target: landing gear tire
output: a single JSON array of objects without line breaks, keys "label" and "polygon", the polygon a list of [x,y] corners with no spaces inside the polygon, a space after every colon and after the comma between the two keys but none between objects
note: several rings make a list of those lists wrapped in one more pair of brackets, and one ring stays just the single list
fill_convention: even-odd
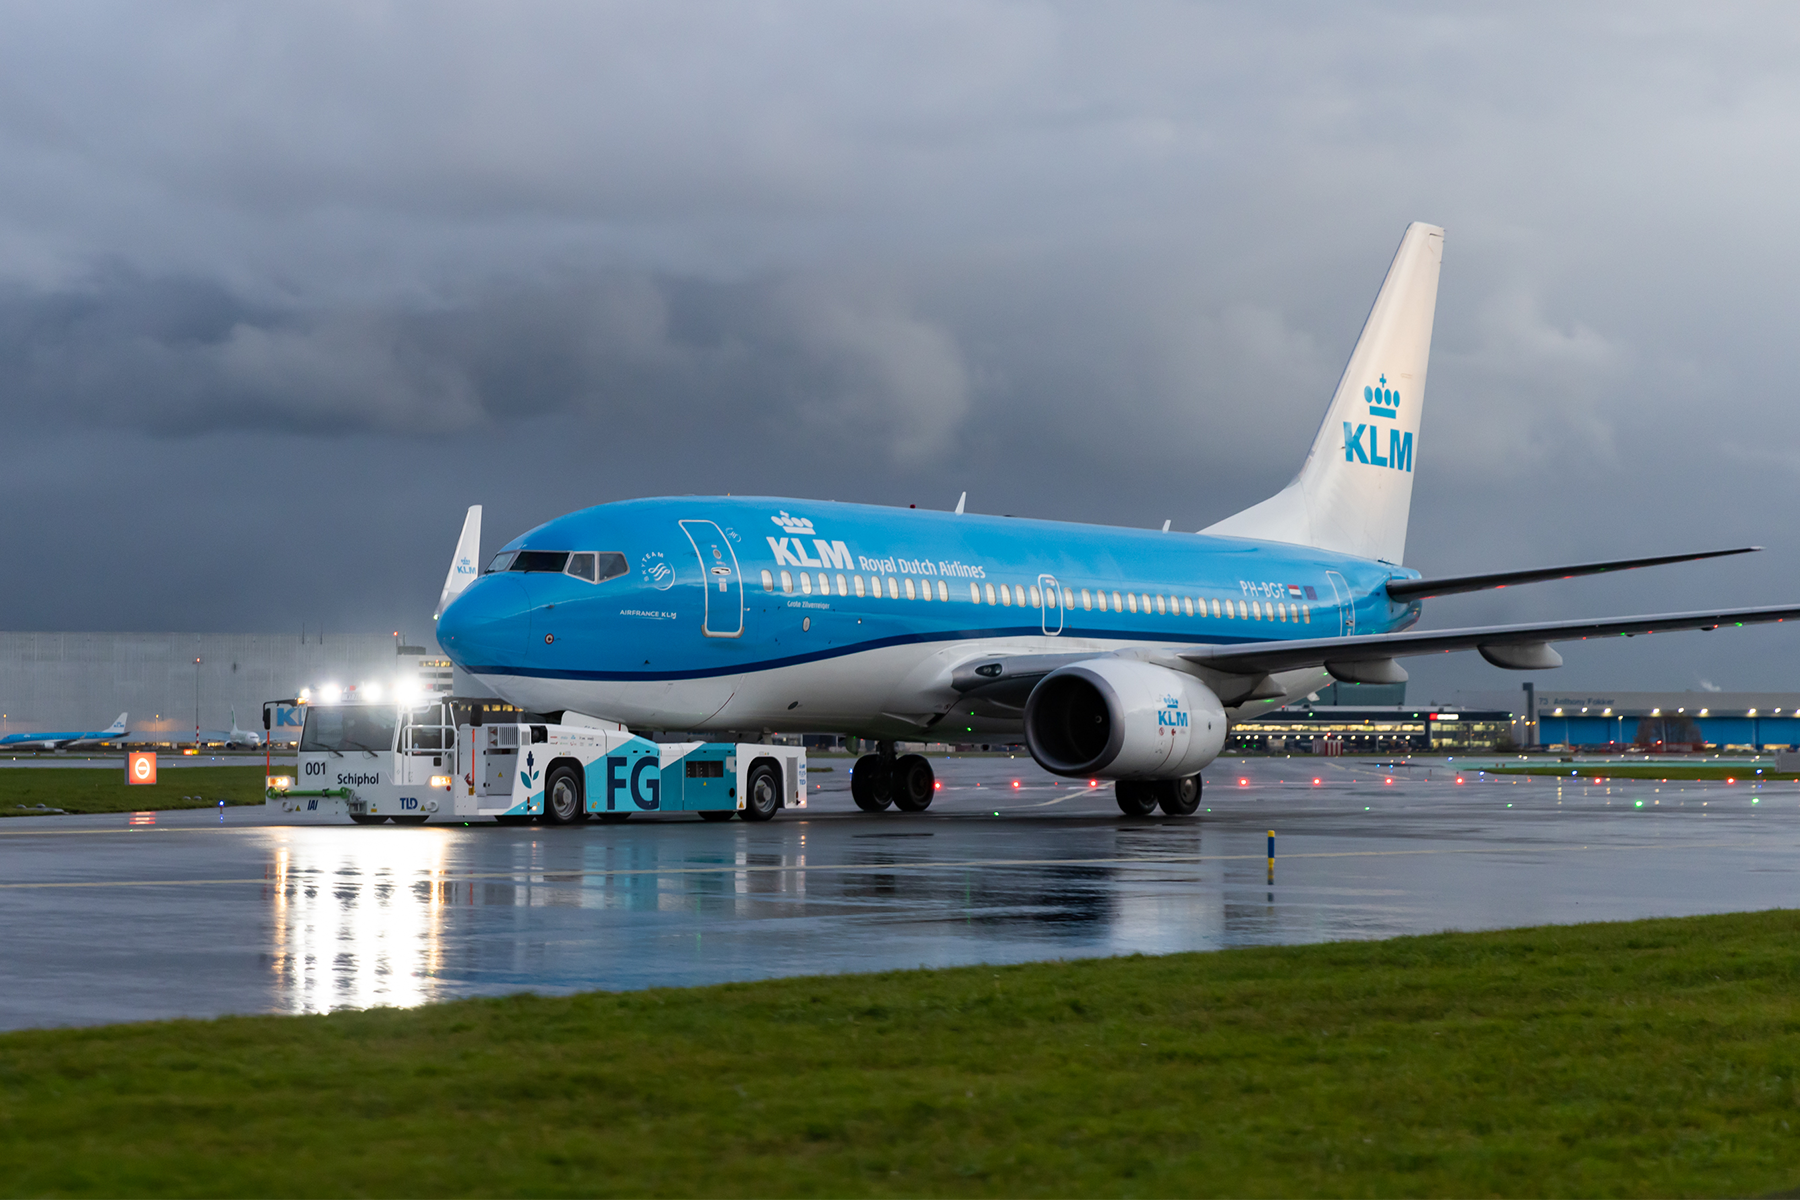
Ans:
[{"label": "landing gear tire", "polygon": [[780,807],[781,795],[781,782],[779,766],[768,762],[761,762],[751,768],[746,785],[745,807],[739,813],[746,822],[764,822],[773,818]]},{"label": "landing gear tire", "polygon": [[1124,815],[1140,817],[1150,815],[1156,811],[1157,799],[1153,784],[1144,781],[1120,780],[1115,783],[1115,796],[1118,807]]},{"label": "landing gear tire", "polygon": [[349,814],[352,821],[360,825],[378,825],[386,822],[388,817],[379,815],[359,814]]},{"label": "landing gear tire", "polygon": [[852,768],[851,785],[852,797],[858,808],[866,812],[879,812],[887,808],[891,802],[892,780],[882,772],[880,755],[870,754],[859,758]]},{"label": "landing gear tire", "polygon": [[1159,781],[1154,785],[1157,803],[1167,816],[1191,816],[1199,809],[1203,784],[1199,774],[1175,780]]},{"label": "landing gear tire", "polygon": [[721,822],[728,821],[736,815],[735,810],[700,810],[697,815],[704,821],[711,822]]},{"label": "landing gear tire", "polygon": [[585,820],[586,816],[581,778],[575,768],[565,764],[553,768],[546,780],[544,822],[553,825],[573,825]]},{"label": "landing gear tire", "polygon": [[528,814],[505,814],[494,817],[497,824],[507,826],[525,825],[531,823],[535,818]]},{"label": "landing gear tire", "polygon": [[390,818],[394,824],[405,826],[417,826],[424,825],[428,820],[428,816],[419,815],[411,816],[394,816]]},{"label": "landing gear tire", "polygon": [[895,807],[904,812],[917,813],[927,811],[934,797],[935,781],[933,770],[927,759],[920,755],[910,754],[897,759],[892,778],[891,796]]}]

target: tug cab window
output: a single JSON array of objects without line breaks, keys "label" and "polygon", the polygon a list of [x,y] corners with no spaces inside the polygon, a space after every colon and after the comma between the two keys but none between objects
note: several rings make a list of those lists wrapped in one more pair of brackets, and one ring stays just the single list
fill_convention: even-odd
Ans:
[{"label": "tug cab window", "polygon": [[398,714],[395,708],[384,706],[329,705],[325,706],[308,706],[300,744],[301,751],[328,751],[340,753],[359,751],[384,753],[393,751]]}]

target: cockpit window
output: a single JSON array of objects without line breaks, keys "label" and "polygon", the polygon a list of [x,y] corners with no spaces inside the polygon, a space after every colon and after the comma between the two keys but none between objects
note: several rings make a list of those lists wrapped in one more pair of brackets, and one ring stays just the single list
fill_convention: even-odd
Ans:
[{"label": "cockpit window", "polygon": [[615,552],[574,552],[569,555],[569,562],[564,571],[569,575],[593,583],[600,583],[626,574],[628,570],[625,555]]},{"label": "cockpit window", "polygon": [[569,552],[521,550],[516,555],[508,569],[515,572],[538,572],[561,573],[564,569],[569,557]]},{"label": "cockpit window", "polygon": [[513,551],[503,551],[496,555],[491,561],[484,573],[496,573],[508,570],[517,552]]}]

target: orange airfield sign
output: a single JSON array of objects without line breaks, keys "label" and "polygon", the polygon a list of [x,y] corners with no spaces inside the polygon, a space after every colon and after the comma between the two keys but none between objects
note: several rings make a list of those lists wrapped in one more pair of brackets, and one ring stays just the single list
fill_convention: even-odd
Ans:
[{"label": "orange airfield sign", "polygon": [[127,785],[147,785],[156,783],[157,767],[155,752],[129,752],[127,762]]}]

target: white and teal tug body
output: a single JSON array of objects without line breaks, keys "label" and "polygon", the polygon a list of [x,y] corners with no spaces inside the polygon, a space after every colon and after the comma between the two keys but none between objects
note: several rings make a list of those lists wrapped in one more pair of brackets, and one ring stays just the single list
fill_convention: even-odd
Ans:
[{"label": "white and teal tug body", "polygon": [[807,759],[803,747],[730,742],[658,743],[630,732],[625,726],[568,713],[555,722],[498,701],[452,698],[414,706],[348,704],[308,706],[295,779],[271,778],[265,804],[286,816],[371,823],[425,824],[492,819],[502,823],[575,824],[585,820],[622,821],[635,814],[692,812],[707,820],[768,820],[783,808],[807,807]]}]

